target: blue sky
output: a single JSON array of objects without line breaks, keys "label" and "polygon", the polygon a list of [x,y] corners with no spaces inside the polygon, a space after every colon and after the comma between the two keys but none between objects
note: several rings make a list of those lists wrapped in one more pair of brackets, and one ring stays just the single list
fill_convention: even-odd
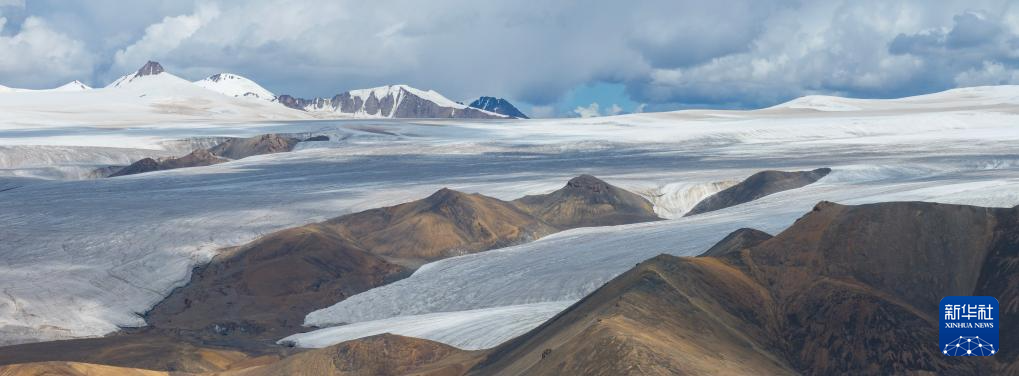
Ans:
[{"label": "blue sky", "polygon": [[34,88],[51,87],[76,79],[99,87],[153,59],[173,73],[192,80],[227,71],[250,77],[277,94],[328,96],[350,89],[400,83],[438,91],[455,100],[468,101],[483,95],[506,97],[527,113],[540,116],[584,116],[691,108],[760,108],[811,93],[884,99],[966,86],[1019,83],[1019,2],[998,0],[942,1],[854,1],[734,0],[711,2],[686,0],[518,2],[514,1],[394,0],[383,2],[346,1],[90,0],[0,0],[0,85]]}]

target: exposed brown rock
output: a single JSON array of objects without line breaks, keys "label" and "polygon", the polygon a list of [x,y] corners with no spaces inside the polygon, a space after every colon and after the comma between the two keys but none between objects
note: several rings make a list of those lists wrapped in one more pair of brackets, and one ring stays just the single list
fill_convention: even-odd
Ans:
[{"label": "exposed brown rock", "polygon": [[108,176],[110,177],[123,176],[148,172],[181,168],[190,167],[206,166],[226,162],[226,160],[217,157],[208,151],[203,149],[199,149],[182,157],[174,158],[161,158],[157,160],[150,158],[145,158],[135,162],[128,166]]},{"label": "exposed brown rock", "polygon": [[296,138],[283,136],[276,134],[266,134],[249,138],[231,138],[207,150],[217,156],[233,159],[239,159],[256,155],[268,154],[292,151],[300,140]]},{"label": "exposed brown rock", "polygon": [[[65,340],[0,347],[0,365],[54,361],[102,364],[112,366],[163,371],[173,371],[194,373],[223,371],[235,367],[246,367],[278,359],[279,356],[249,353],[233,350],[195,345],[176,337],[154,333],[135,333],[98,338]],[[8,374],[66,374],[62,372],[40,373],[29,372],[30,370],[47,368],[37,364],[33,367],[7,368]],[[92,370],[83,374],[97,375],[111,373]],[[57,368],[67,369],[68,365],[64,364]],[[49,366],[57,365],[52,362]]]},{"label": "exposed brown rock", "polygon": [[702,254],[701,256],[712,256],[719,257],[733,252],[737,252],[741,250],[755,246],[773,237],[766,233],[755,229],[745,228],[741,228],[731,233]]},{"label": "exposed brown rock", "polygon": [[684,258],[662,255],[645,262],[613,280],[561,314],[532,331],[492,350],[473,372],[477,374],[700,374],[1006,374],[1018,370],[1016,339],[1003,335],[1002,351],[993,357],[953,358],[943,356],[937,347],[938,302],[945,295],[992,295],[1002,301],[1002,334],[1019,330],[1019,274],[1014,272],[1019,259],[1019,210],[924,203],[891,203],[855,206],[822,203],[780,235],[747,248],[722,246],[718,257]]},{"label": "exposed brown rock", "polygon": [[28,363],[4,366],[0,366],[0,376],[50,376],[54,375],[67,376],[91,376],[106,375],[129,376],[168,376],[169,372],[156,371],[132,368],[119,367],[95,364],[72,362],[41,362],[37,363]]},{"label": "exposed brown rock", "polygon": [[324,222],[323,226],[357,241],[373,253],[402,264],[414,266],[429,261],[527,242],[557,231],[558,230],[524,212],[510,203],[478,194],[468,194],[444,188],[424,199],[390,207],[368,210]]},{"label": "exposed brown rock", "polygon": [[521,209],[560,229],[566,229],[579,227],[606,226],[660,220],[653,210],[653,205],[641,196],[611,185],[590,175],[582,175],[570,180],[565,187],[549,194],[528,196],[512,201]]},{"label": "exposed brown rock", "polygon": [[326,375],[390,376],[409,375],[451,376],[464,374],[478,359],[478,353],[466,351],[432,341],[387,334],[375,336],[349,341],[321,349],[304,352],[267,365],[223,373],[225,375],[248,376],[303,375],[311,376]]},{"label": "exposed brown rock", "polygon": [[809,171],[786,172],[782,171],[764,171],[756,173],[739,183],[704,199],[699,203],[684,216],[688,216],[713,211],[748,202],[779,192],[802,187],[817,181],[831,172],[831,168],[820,168]]},{"label": "exposed brown rock", "polygon": [[369,252],[351,240],[319,224],[313,224],[274,233],[247,245],[229,251],[215,258],[211,263],[196,269],[189,284],[175,291],[147,313],[147,322],[154,327],[193,330],[213,339],[242,337],[272,340],[300,330],[307,313],[333,304],[355,294],[404,276],[409,271]]},{"label": "exposed brown rock", "polygon": [[479,358],[479,352],[466,351],[432,341],[385,334],[345,342],[325,348],[302,352],[281,359],[264,357],[232,363],[226,368],[214,370],[185,371],[149,370],[142,367],[123,365],[118,366],[91,364],[87,362],[63,361],[37,362],[0,366],[0,376],[45,375],[62,375],[83,376],[106,375],[153,376],[161,375],[280,376],[300,375],[313,376],[396,376],[400,375],[441,376],[463,375]]}]

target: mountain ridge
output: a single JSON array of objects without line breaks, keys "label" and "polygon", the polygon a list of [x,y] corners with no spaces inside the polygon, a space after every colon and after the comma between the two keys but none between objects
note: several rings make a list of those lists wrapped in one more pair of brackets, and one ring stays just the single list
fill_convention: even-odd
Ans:
[{"label": "mountain ridge", "polygon": [[284,94],[277,97],[276,101],[288,107],[314,113],[335,113],[368,118],[461,118],[484,119],[503,119],[507,116],[474,108],[451,100],[432,90],[427,91],[400,84],[363,89],[351,90],[337,94],[331,98],[318,98],[306,99]]},{"label": "mountain ridge", "polygon": [[478,99],[470,103],[469,106],[475,108],[495,113],[509,116],[514,118],[527,119],[530,118],[520,111],[508,101],[502,98],[499,98],[487,96],[483,96]]}]

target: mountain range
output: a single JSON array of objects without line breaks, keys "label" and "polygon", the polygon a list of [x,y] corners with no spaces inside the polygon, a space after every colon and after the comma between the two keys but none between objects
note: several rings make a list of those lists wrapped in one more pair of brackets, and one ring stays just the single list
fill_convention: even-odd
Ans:
[{"label": "mountain range", "polygon": [[[434,90],[422,90],[406,85],[390,85],[373,88],[346,91],[329,98],[305,99],[286,94],[276,95],[250,79],[233,73],[219,73],[197,81],[190,82],[167,72],[159,62],[149,61],[135,72],[124,75],[102,88],[94,89],[76,80],[53,89],[37,90],[11,88],[0,85],[0,94],[31,94],[9,102],[18,105],[10,108],[12,116],[37,104],[58,102],[70,107],[88,107],[92,110],[100,110],[92,104],[99,101],[105,106],[116,106],[118,111],[131,111],[131,115],[138,115],[139,110],[160,115],[171,114],[205,118],[222,118],[232,120],[282,119],[349,118],[450,118],[495,119],[527,118],[510,104],[502,99],[499,106],[469,106],[449,99]],[[47,93],[89,93],[83,96],[38,97]],[[230,99],[208,95],[212,93],[222,94]],[[24,120],[27,116],[17,116],[17,120]],[[131,116],[115,116],[120,120]],[[135,94],[124,96],[126,90]]]}]

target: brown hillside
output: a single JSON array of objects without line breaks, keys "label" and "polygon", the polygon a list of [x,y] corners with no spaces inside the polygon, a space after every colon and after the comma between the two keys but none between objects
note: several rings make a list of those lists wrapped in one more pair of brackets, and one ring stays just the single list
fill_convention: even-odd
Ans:
[{"label": "brown hillside", "polygon": [[[682,258],[663,255],[640,264],[540,327],[493,350],[473,372],[477,374],[755,374],[1008,374],[1017,371],[1016,339],[1003,335],[1019,329],[1019,274],[1015,273],[1019,248],[1018,210],[923,203],[891,203],[855,206],[822,203],[787,230],[759,244],[713,257]],[[938,301],[945,295],[994,295],[1002,304],[1002,351],[992,358],[961,359],[942,356],[937,346]]]},{"label": "brown hillside", "polygon": [[276,134],[266,134],[248,138],[230,138],[223,142],[207,150],[217,156],[233,159],[239,159],[257,155],[268,154],[293,151],[292,150],[301,140],[296,138],[283,136]]},{"label": "brown hillside", "polygon": [[652,204],[641,196],[611,185],[590,175],[582,175],[570,180],[565,187],[549,194],[528,196],[512,201],[521,209],[562,230],[579,227],[606,226],[661,220],[654,212]]}]

